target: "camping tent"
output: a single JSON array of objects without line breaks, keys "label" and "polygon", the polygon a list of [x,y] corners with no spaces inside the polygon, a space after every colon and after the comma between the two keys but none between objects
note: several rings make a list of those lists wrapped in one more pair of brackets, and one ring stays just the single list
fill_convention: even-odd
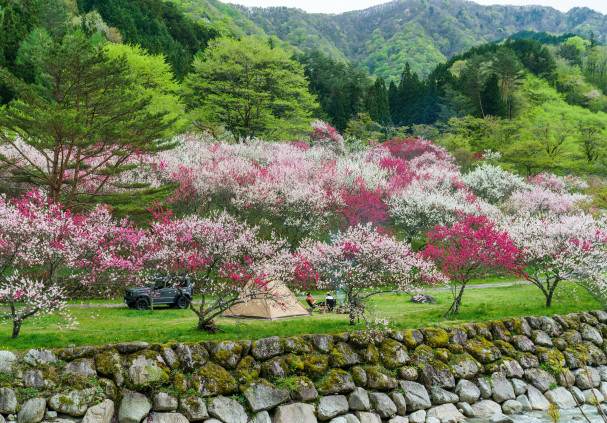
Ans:
[{"label": "camping tent", "polygon": [[[310,316],[310,312],[304,307],[284,283],[279,281],[268,282],[268,291],[260,292],[256,294],[254,290],[245,289],[238,302],[223,313],[222,317],[247,318],[270,320],[293,317]],[[248,286],[252,287],[252,283]]]}]

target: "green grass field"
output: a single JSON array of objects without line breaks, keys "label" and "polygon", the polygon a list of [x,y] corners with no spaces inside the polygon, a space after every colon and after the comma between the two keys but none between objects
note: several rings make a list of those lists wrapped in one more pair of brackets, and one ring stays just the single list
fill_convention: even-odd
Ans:
[{"label": "green grass field", "polygon": [[[102,307],[99,302],[91,302],[90,307],[83,308],[71,307],[71,312],[80,323],[73,329],[62,329],[59,320],[52,316],[39,320],[25,321],[19,339],[11,339],[11,325],[5,324],[0,326],[0,349],[16,350],[37,347],[64,347],[71,344],[78,346],[137,341],[158,342],[217,340],[257,339],[274,335],[287,336],[310,333],[331,333],[363,329],[363,325],[348,326],[348,315],[325,314],[321,315],[315,312],[312,317],[298,318],[272,321],[217,319],[218,326],[225,331],[212,335],[196,330],[196,317],[192,311],[160,308],[152,312],[132,310],[125,307]],[[497,318],[560,314],[600,308],[598,304],[586,291],[571,284],[564,284],[559,296],[550,309],[545,308],[543,295],[537,287],[527,284],[504,287],[470,289],[465,292],[460,314],[452,319],[446,320],[442,317],[452,300],[450,291],[427,291],[439,301],[435,304],[414,304],[409,302],[411,295],[399,294],[386,294],[373,298],[368,307],[376,316],[389,318],[392,327],[398,329],[448,325],[473,321],[478,322]],[[505,281],[497,279],[492,282]]]}]

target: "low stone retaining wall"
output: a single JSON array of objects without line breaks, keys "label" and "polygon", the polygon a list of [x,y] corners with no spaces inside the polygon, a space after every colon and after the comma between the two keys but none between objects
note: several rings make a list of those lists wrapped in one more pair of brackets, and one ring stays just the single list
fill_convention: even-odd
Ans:
[{"label": "low stone retaining wall", "polygon": [[[592,403],[595,397],[602,402],[607,396],[607,313],[602,310],[551,317],[531,317],[465,324],[441,329],[431,328],[401,331],[362,331],[329,335],[306,335],[288,338],[271,337],[254,341],[160,344],[134,343],[50,350],[32,350],[22,353],[0,351],[0,422],[37,423],[44,420],[65,423],[76,420],[85,423],[110,423],[114,418],[120,423],[185,423],[189,422],[226,423],[308,423],[320,421],[335,423],[419,423],[456,422],[472,416],[508,422],[503,414],[518,414],[527,410],[547,410],[551,403],[563,408],[575,407],[576,403]],[[553,375],[546,364],[552,350],[568,369],[564,374]],[[574,397],[565,387],[568,383],[573,387]],[[585,358],[579,350],[580,344],[585,350]]]}]

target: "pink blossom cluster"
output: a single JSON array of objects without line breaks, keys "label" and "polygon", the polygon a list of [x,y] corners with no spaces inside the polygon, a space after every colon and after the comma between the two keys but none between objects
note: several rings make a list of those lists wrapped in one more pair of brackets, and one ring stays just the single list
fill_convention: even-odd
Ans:
[{"label": "pink blossom cluster", "polygon": [[391,236],[378,233],[371,224],[353,226],[332,236],[330,242],[313,241],[307,238],[294,254],[297,276],[304,278],[303,282],[314,282],[319,289],[342,290],[346,294],[350,308],[350,323],[354,324],[355,317],[360,314],[361,300],[384,291],[417,292],[417,287],[423,284],[445,283],[446,279],[436,268],[432,262],[423,259],[421,255],[412,251],[410,245]]},{"label": "pink blossom cluster", "polygon": [[314,145],[322,146],[339,153],[345,152],[344,140],[341,134],[337,130],[337,129],[329,125],[328,123],[321,120],[315,120],[310,123],[313,133],[309,136]]}]

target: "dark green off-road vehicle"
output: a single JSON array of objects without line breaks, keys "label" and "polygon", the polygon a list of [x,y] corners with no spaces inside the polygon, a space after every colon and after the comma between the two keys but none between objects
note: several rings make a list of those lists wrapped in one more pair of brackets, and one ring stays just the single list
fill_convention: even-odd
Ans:
[{"label": "dark green off-road vehicle", "polygon": [[163,277],[155,277],[151,282],[149,286],[135,287],[126,289],[125,302],[130,308],[135,308],[139,310],[144,310],[151,306],[151,298],[153,298],[154,306],[159,305],[167,305],[181,309],[187,308],[191,302],[193,289],[189,277]]}]

